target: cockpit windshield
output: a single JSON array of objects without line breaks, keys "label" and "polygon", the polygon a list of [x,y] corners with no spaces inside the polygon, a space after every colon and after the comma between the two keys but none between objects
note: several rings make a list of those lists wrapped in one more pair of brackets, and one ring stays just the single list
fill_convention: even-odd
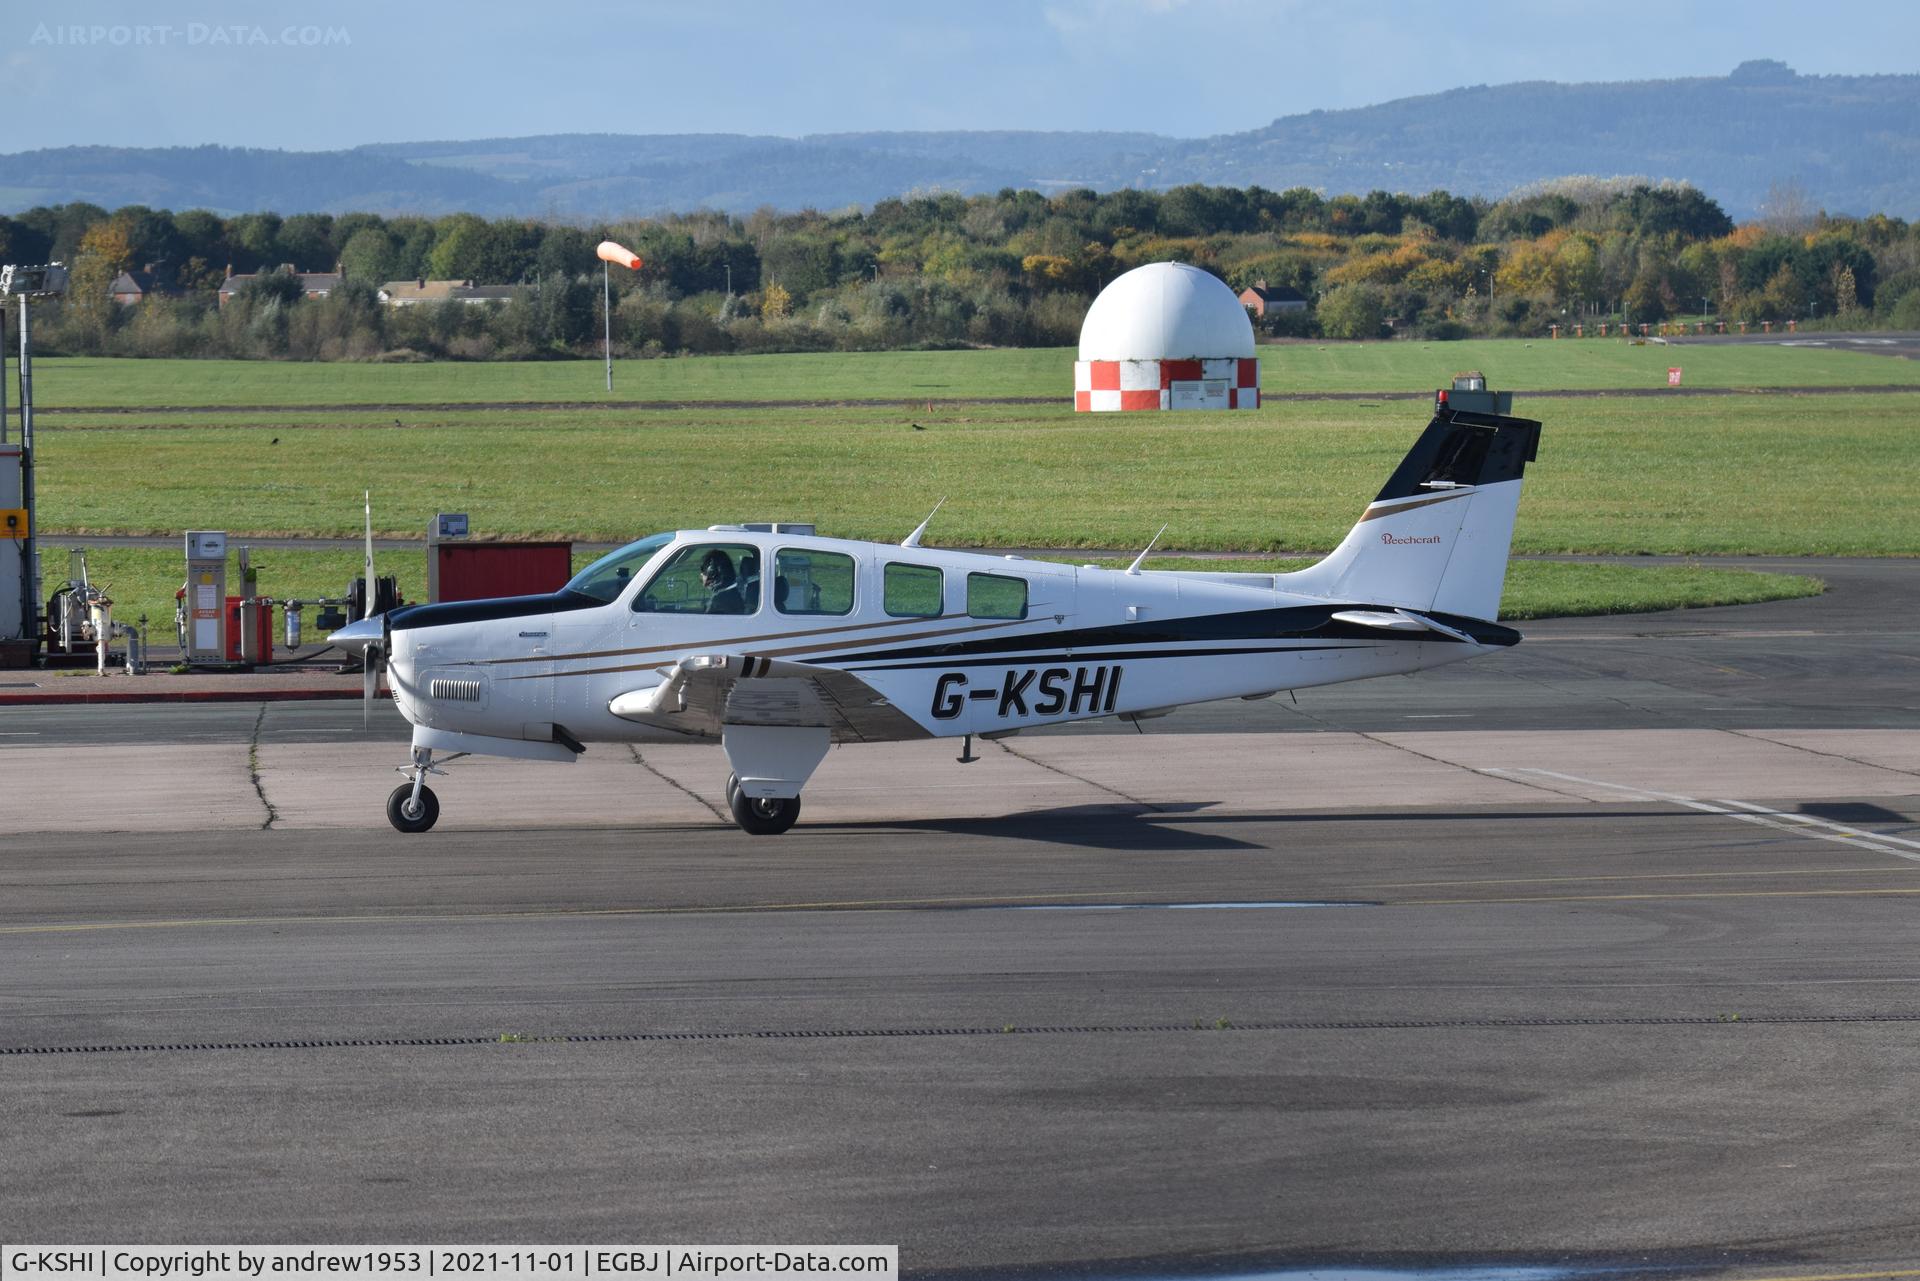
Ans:
[{"label": "cockpit windshield", "polygon": [[648,537],[620,548],[595,561],[573,577],[561,590],[589,597],[603,603],[610,603],[617,599],[632,580],[655,554],[672,542],[675,536],[673,532],[663,532]]}]

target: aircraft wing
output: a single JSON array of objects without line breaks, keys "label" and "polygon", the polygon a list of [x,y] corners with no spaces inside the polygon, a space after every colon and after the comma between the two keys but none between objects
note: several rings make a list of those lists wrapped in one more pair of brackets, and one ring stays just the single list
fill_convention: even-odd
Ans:
[{"label": "aircraft wing", "polygon": [[833,668],[737,654],[692,655],[669,667],[658,685],[617,695],[608,706],[615,716],[680,732],[719,737],[725,725],[830,728],[835,741],[855,742],[929,738],[930,734],[871,685],[851,674]]}]

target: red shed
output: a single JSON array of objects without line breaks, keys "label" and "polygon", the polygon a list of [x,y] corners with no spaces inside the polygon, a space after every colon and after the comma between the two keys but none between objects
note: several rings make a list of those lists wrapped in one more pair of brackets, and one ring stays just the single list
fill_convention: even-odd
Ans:
[{"label": "red shed", "polygon": [[470,600],[553,593],[572,577],[572,544],[566,541],[544,542],[489,542],[443,541],[429,546],[429,599],[434,602]]}]

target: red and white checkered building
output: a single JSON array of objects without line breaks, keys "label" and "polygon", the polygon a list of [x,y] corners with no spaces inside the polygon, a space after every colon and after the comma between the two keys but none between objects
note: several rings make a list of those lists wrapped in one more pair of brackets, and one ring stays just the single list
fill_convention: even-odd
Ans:
[{"label": "red and white checkered building", "polygon": [[1083,323],[1078,360],[1075,365],[1075,409],[1084,412],[1180,409],[1253,409],[1259,406],[1259,376],[1252,326],[1238,297],[1218,277],[1184,264],[1156,262],[1119,276],[1096,298]]},{"label": "red and white checkered building", "polygon": [[[1183,408],[1223,408],[1250,409],[1259,407],[1258,359],[1230,358],[1103,361],[1076,361],[1075,408],[1079,411],[1111,411]],[[1181,404],[1173,403],[1176,384],[1216,384],[1193,389],[1181,385]],[[1225,403],[1208,403],[1210,391],[1214,400],[1224,399]]]}]

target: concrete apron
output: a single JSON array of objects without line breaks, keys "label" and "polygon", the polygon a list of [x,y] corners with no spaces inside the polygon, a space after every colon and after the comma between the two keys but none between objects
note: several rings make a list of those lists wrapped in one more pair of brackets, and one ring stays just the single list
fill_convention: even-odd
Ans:
[{"label": "concrete apron", "polygon": [[[1884,730],[1781,731],[1626,730],[1581,731],[1252,734],[1040,737],[976,744],[977,764],[956,764],[957,741],[845,746],[832,750],[804,793],[803,824],[945,821],[1078,812],[1260,813],[1728,799],[1778,805],[1836,797],[1905,796],[1920,793],[1920,735]],[[385,796],[400,783],[405,748],[392,744],[261,744],[252,760],[247,745],[59,747],[0,747],[0,829],[15,833],[86,828],[100,832],[386,827]],[[443,802],[439,832],[511,828],[707,826],[724,821],[725,758],[716,746],[594,747],[575,764],[552,764],[469,758],[430,782]]]}]

